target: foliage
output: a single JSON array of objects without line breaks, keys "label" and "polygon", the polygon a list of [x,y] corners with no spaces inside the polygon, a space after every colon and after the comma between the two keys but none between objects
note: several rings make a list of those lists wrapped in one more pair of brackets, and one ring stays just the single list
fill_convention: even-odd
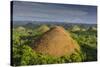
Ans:
[{"label": "foliage", "polygon": [[81,51],[80,52],[76,51],[76,53],[75,53],[70,56],[64,55],[66,56],[59,57],[55,57],[47,55],[45,55],[35,52],[31,47],[31,43],[33,43],[35,39],[37,39],[40,35],[41,37],[42,32],[37,31],[37,27],[36,29],[30,29],[25,28],[24,31],[20,31],[20,33],[18,29],[14,28],[13,31],[12,45],[13,47],[12,46],[13,51],[12,56],[13,59],[12,60],[13,65],[17,66],[20,65],[30,65],[45,64],[49,64],[64,63],[77,62],[92,61],[96,61],[97,59],[97,38],[96,40],[97,36],[96,31],[71,31],[72,35],[72,36],[79,44],[81,48]]},{"label": "foliage", "polygon": [[86,55],[86,59],[83,61],[96,61],[97,59],[96,60],[97,56],[97,35],[95,31],[87,31],[83,32],[82,31],[78,32],[72,32],[72,36],[76,41],[77,39],[77,41],[80,45],[82,52],[82,53]]},{"label": "foliage", "polygon": [[[36,52],[32,50],[32,48],[26,45],[21,45],[23,46],[19,46],[19,51],[14,51],[14,56],[13,60],[14,58],[14,63],[12,64],[17,65],[32,65],[36,64],[34,65],[41,64],[52,64],[61,63],[65,63],[68,62],[66,63],[71,62],[78,62],[82,61],[82,59],[81,54],[78,53],[74,54],[70,55],[72,56],[65,56],[67,55],[60,57],[55,57],[41,54]],[[15,49],[14,48],[14,50],[15,50]],[[17,52],[19,53],[16,53]]]}]

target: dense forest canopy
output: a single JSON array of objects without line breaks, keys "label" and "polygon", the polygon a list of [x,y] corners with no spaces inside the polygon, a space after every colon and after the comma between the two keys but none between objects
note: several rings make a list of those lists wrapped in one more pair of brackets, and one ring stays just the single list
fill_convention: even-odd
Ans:
[{"label": "dense forest canopy", "polygon": [[[46,64],[51,64],[62,63],[79,62],[96,61],[97,59],[97,29],[96,25],[92,25],[90,24],[88,28],[84,26],[86,25],[84,23],[83,27],[82,25],[75,24],[77,25],[73,25],[57,24],[65,28],[65,30],[70,32],[72,38],[77,41],[81,49],[80,51],[76,51],[76,53],[74,53],[69,56],[65,55],[60,57],[56,57],[48,55],[45,55],[37,52],[32,49],[32,46],[36,39],[38,39],[38,38],[52,27],[52,24],[37,24],[39,25],[35,24],[24,24],[25,25],[20,25],[14,26],[12,30],[13,34],[12,41],[12,50],[13,52],[12,59],[13,57],[12,61],[12,65],[18,66],[19,65],[29,65]],[[56,25],[55,23],[54,27]],[[33,27],[31,26],[33,25]]]}]

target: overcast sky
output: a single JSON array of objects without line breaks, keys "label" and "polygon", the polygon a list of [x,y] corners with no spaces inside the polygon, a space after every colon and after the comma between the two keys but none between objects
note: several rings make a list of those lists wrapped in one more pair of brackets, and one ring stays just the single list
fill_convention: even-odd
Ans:
[{"label": "overcast sky", "polygon": [[45,3],[29,2],[28,2],[17,1],[13,2],[13,20],[16,21],[49,21],[64,22],[79,23],[86,23],[95,24],[97,21],[97,7],[95,6],[88,6],[76,5],[60,4],[55,4]]}]

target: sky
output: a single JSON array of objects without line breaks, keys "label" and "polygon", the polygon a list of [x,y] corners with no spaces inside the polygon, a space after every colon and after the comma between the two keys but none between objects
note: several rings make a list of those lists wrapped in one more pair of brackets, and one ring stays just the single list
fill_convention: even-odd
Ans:
[{"label": "sky", "polygon": [[60,4],[48,3],[32,2],[16,1],[14,1],[13,4],[13,21],[42,21],[46,22],[44,21],[55,22],[64,22],[68,23],[66,22],[75,23],[81,23],[96,24],[97,22],[97,7],[95,6],[79,5],[65,4]]}]

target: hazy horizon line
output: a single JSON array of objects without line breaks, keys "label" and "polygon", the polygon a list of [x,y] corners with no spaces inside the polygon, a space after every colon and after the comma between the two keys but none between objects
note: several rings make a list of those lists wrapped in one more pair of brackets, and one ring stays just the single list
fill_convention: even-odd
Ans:
[{"label": "hazy horizon line", "polygon": [[18,21],[13,21],[13,23],[16,22],[23,22],[32,23],[36,22],[37,24],[37,22],[44,23],[42,22],[47,23],[45,22],[50,23],[71,23],[76,24],[74,23],[79,24],[98,24],[96,23],[89,23],[79,22],[81,23],[77,22],[71,22],[59,21],[26,21],[22,20],[24,21],[20,20],[16,20]]}]

